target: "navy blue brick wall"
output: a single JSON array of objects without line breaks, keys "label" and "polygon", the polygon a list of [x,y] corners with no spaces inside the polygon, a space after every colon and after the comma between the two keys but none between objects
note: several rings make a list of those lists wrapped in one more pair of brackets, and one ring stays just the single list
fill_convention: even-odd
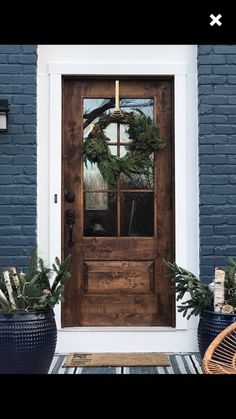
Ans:
[{"label": "navy blue brick wall", "polygon": [[199,160],[200,182],[200,270],[201,278],[209,281],[214,276],[214,266],[225,266],[229,257],[236,257],[236,45],[206,45],[198,47],[198,72],[199,94]]},{"label": "navy blue brick wall", "polygon": [[36,119],[36,93],[37,49],[36,45],[0,45],[0,99],[8,99],[10,108],[9,117],[9,129],[7,133],[0,133],[0,267],[3,268],[14,264],[23,269],[27,264],[28,254],[36,244]]}]

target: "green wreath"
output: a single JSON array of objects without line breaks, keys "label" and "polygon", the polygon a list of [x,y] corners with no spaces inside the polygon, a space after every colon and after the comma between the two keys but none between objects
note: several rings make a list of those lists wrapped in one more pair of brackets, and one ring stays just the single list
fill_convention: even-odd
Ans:
[{"label": "green wreath", "polygon": [[[101,174],[108,185],[116,186],[118,176],[121,172],[131,179],[132,174],[150,174],[150,168],[153,164],[151,157],[152,152],[163,150],[166,144],[164,140],[160,136],[159,129],[152,119],[139,110],[135,113],[124,113],[121,115],[103,114],[90,132],[84,143],[84,147],[83,152],[85,164],[89,161],[91,164],[96,163]],[[127,131],[130,141],[125,148],[128,150],[124,157],[118,157],[111,154],[108,144],[111,140],[105,135],[104,130],[112,123],[116,123],[128,125]]]}]

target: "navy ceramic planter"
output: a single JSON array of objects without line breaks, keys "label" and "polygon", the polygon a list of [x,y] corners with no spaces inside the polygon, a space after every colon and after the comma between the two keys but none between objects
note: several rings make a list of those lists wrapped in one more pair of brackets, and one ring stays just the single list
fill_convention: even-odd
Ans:
[{"label": "navy ceramic planter", "polygon": [[44,312],[39,312],[19,314],[0,314],[0,374],[47,374],[52,361],[56,346],[57,336],[57,332],[54,314],[53,310],[48,310]]},{"label": "navy ceramic planter", "polygon": [[198,329],[198,334],[197,332],[199,351],[202,358],[203,358],[206,350],[215,337],[228,326],[232,323],[236,321],[236,314],[228,314],[216,313],[212,311],[206,311],[201,314]]}]

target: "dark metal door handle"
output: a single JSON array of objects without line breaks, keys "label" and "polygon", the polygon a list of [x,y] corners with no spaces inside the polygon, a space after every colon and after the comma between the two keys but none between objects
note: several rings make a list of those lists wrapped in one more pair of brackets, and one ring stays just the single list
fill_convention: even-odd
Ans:
[{"label": "dark metal door handle", "polygon": [[68,247],[73,247],[75,245],[75,241],[73,239],[73,226],[75,223],[75,211],[71,209],[68,209],[66,212],[66,223],[69,227],[69,234]]},{"label": "dark metal door handle", "polygon": [[75,241],[73,239],[73,226],[71,223],[69,226],[69,234],[68,247],[73,247],[75,245]]}]

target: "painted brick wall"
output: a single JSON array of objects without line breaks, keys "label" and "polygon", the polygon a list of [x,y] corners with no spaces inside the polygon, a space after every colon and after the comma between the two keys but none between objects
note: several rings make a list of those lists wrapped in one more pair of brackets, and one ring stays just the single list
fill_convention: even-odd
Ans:
[{"label": "painted brick wall", "polygon": [[199,159],[200,181],[200,270],[202,279],[210,280],[214,274],[214,266],[224,266],[227,262],[228,257],[236,257],[236,45],[205,45],[198,48],[198,58],[199,106]]},{"label": "painted brick wall", "polygon": [[37,47],[33,45],[0,45],[0,99],[8,99],[10,107],[9,118],[9,132],[0,134],[0,267],[6,267],[10,265],[16,265],[24,269],[27,263],[27,256],[36,243],[36,81]]}]

